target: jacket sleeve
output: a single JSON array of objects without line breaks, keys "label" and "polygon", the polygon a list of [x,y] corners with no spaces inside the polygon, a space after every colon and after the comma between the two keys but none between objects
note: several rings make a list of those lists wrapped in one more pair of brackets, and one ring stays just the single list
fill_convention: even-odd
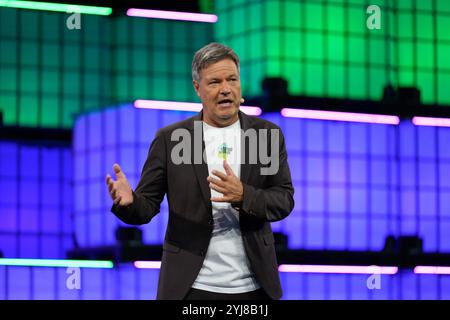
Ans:
[{"label": "jacket sleeve", "polygon": [[167,163],[166,144],[163,132],[160,129],[156,134],[148,153],[147,159],[144,165],[138,185],[133,193],[133,200],[132,204],[126,207],[115,205],[112,206],[111,211],[122,221],[128,224],[135,225],[147,224],[154,216],[160,212],[160,205],[167,190]]},{"label": "jacket sleeve", "polygon": [[269,186],[266,188],[257,188],[248,184],[243,184],[243,200],[240,209],[242,213],[251,215],[263,220],[270,222],[278,221],[288,216],[294,208],[294,189],[292,184],[290,171],[287,159],[284,137],[280,129],[279,142],[279,169],[276,174],[269,176]]}]

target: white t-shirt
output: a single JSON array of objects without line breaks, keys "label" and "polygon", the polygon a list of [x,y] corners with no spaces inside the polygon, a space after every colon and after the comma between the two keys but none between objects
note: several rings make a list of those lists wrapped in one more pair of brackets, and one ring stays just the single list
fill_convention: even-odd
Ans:
[{"label": "white t-shirt", "polygon": [[[201,290],[224,293],[240,293],[252,291],[260,288],[252,271],[245,250],[240,230],[238,212],[232,208],[230,203],[224,202],[212,202],[214,226],[212,236],[202,268],[192,287]],[[236,176],[240,177],[240,146],[241,142],[240,127],[240,122],[239,121],[227,127],[219,128],[211,126],[203,122],[203,135],[205,143],[205,149],[209,175],[217,179],[220,179],[211,173],[213,169],[225,173],[223,166],[223,159],[227,161]],[[211,189],[211,197],[223,197],[221,193]]]}]

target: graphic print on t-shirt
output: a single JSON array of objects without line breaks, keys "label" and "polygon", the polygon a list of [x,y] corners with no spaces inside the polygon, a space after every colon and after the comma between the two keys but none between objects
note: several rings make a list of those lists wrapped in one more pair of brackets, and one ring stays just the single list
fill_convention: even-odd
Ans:
[{"label": "graphic print on t-shirt", "polygon": [[229,154],[231,153],[232,149],[233,148],[228,148],[226,143],[222,143],[219,147],[219,152],[218,154],[219,158],[224,159],[222,160],[227,160]]}]

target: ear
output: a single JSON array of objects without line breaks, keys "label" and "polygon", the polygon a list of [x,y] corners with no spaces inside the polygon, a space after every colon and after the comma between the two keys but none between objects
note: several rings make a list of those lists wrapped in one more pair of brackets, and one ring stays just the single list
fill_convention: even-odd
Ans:
[{"label": "ear", "polygon": [[193,80],[193,85],[196,92],[199,97],[200,97],[199,88],[199,83],[195,80]]}]

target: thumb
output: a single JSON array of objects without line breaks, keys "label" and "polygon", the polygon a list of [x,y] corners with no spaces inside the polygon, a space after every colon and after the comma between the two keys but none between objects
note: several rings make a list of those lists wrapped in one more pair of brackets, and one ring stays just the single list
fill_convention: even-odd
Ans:
[{"label": "thumb", "polygon": [[113,169],[115,174],[117,178],[117,180],[126,179],[125,175],[122,171],[120,167],[116,162],[113,166]]}]

